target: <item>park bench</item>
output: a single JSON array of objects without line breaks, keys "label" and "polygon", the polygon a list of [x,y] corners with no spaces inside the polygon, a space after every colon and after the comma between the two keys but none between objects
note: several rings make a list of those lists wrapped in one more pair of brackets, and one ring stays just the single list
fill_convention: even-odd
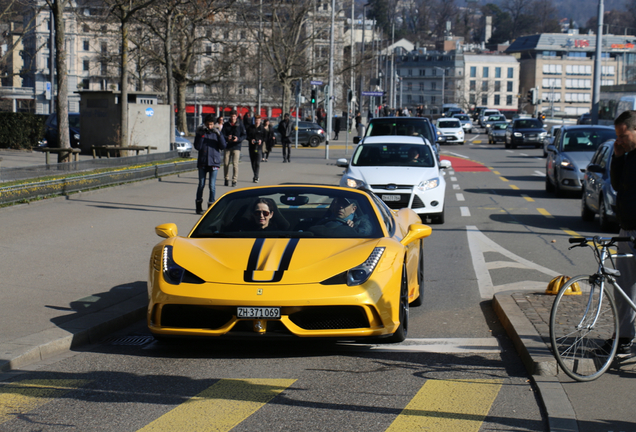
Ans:
[{"label": "park bench", "polygon": [[116,152],[117,156],[121,151],[136,151],[136,155],[139,155],[139,152],[145,150],[148,155],[152,149],[156,151],[157,147],[150,146],[114,146],[110,145],[100,146],[91,146],[93,154],[93,158],[101,158],[103,153],[105,153],[106,157],[110,159],[111,152]]},{"label": "park bench", "polygon": [[74,162],[79,160],[79,154],[81,153],[81,149],[75,148],[54,148],[44,147],[36,149],[38,151],[45,152],[45,162],[48,166],[50,163],[50,153],[61,154],[65,155],[72,154]]}]

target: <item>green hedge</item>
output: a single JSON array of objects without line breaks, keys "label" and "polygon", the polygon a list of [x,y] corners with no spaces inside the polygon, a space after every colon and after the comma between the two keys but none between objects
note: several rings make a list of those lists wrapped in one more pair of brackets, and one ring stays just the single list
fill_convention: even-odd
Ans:
[{"label": "green hedge", "polygon": [[44,124],[46,120],[46,116],[27,113],[0,112],[0,148],[23,149],[29,149],[37,146],[39,141],[44,135]]}]

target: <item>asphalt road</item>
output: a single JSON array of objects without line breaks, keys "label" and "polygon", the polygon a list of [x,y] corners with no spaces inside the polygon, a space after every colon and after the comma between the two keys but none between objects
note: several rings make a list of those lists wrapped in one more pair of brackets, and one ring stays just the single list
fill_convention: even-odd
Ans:
[{"label": "asphalt road", "polygon": [[[198,421],[231,430],[436,430],[547,430],[547,422],[535,389],[491,308],[492,293],[514,289],[539,290],[547,284],[552,272],[572,275],[585,272],[593,260],[580,251],[567,251],[567,238],[574,232],[584,235],[596,233],[597,226],[579,221],[577,198],[557,199],[543,190],[541,149],[504,150],[502,145],[487,145],[485,137],[469,136],[472,141],[464,146],[442,146],[442,154],[452,158],[462,156],[483,163],[490,170],[476,171],[451,170],[447,173],[446,224],[433,226],[433,233],[426,241],[425,305],[411,309],[411,327],[408,342],[393,346],[357,345],[190,342],[165,345],[153,341],[142,322],[102,342],[3,376],[1,397],[18,393],[21,397],[10,402],[11,410],[0,411],[0,430],[140,430],[194,430]],[[29,310],[22,322],[0,322],[2,330],[19,335],[64,316],[70,304],[86,296],[115,289],[144,289],[150,247],[158,241],[153,226],[174,221],[184,233],[194,224],[195,173],[114,188],[0,210],[2,257],[6,274],[0,283],[6,307]],[[628,372],[612,371],[593,384],[563,383],[578,417],[580,430],[636,430],[628,395],[633,389]],[[345,154],[334,141],[327,161],[324,148],[292,150],[292,164],[281,164],[280,149],[262,166],[261,185],[294,181],[336,184],[343,169],[335,167],[335,158]],[[251,174],[248,163],[242,163],[238,186],[250,186]],[[217,194],[229,189],[219,185]]]}]

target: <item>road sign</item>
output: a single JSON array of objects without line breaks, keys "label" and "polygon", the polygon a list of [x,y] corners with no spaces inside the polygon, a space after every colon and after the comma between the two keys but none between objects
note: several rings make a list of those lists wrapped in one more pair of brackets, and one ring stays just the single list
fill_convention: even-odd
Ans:
[{"label": "road sign", "polygon": [[378,91],[363,91],[362,94],[362,96],[379,96],[379,97],[383,96],[384,92]]},{"label": "road sign", "polygon": [[46,100],[50,100],[51,98],[51,82],[46,82],[46,91],[45,89]]},{"label": "road sign", "polygon": [[321,81],[313,80],[309,83],[312,85],[323,85],[323,82]]}]

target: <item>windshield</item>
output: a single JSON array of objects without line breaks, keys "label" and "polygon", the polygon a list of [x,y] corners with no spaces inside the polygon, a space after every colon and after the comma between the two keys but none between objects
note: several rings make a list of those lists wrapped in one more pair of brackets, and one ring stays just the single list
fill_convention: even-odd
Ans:
[{"label": "windshield", "polygon": [[468,115],[465,114],[457,115],[458,114],[454,115],[454,117],[460,120],[469,120],[469,119]]},{"label": "windshield", "polygon": [[439,121],[438,122],[437,127],[441,129],[450,128],[457,128],[461,127],[460,122],[457,120],[441,120]]},{"label": "windshield", "polygon": [[414,119],[404,119],[389,118],[385,119],[373,119],[369,124],[369,126],[365,136],[401,135],[402,136],[421,136],[425,138],[431,143],[435,143],[436,139],[433,139],[431,127],[427,119],[422,118]]},{"label": "windshield", "polygon": [[365,144],[358,146],[352,160],[352,166],[384,166],[407,167],[435,167],[435,159],[431,151],[431,147],[427,145],[401,144],[400,143],[378,144]]},{"label": "windshield", "polygon": [[189,238],[377,238],[384,236],[368,196],[359,192],[317,187],[279,187],[252,189],[226,194],[217,201],[192,232]]},{"label": "windshield", "polygon": [[505,130],[509,124],[501,122],[503,123],[494,123],[492,126],[493,129],[496,130]]},{"label": "windshield", "polygon": [[616,135],[614,130],[609,128],[585,128],[565,131],[562,142],[562,150],[565,152],[588,151],[594,151],[604,142],[611,139],[615,139]]},{"label": "windshield", "polygon": [[523,120],[516,120],[514,126],[516,128],[539,129],[543,127],[543,123],[536,119],[525,119]]}]

